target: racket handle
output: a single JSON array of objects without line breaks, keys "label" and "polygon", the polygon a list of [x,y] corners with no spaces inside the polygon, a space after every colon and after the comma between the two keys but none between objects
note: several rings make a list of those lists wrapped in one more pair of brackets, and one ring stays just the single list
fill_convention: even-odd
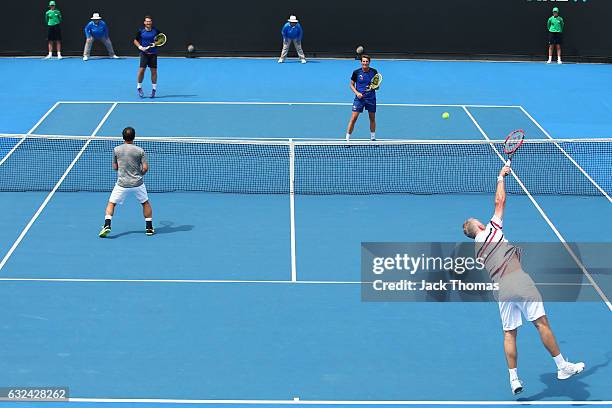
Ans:
[{"label": "racket handle", "polygon": [[510,167],[511,163],[511,159],[509,159],[505,162],[505,166]]}]

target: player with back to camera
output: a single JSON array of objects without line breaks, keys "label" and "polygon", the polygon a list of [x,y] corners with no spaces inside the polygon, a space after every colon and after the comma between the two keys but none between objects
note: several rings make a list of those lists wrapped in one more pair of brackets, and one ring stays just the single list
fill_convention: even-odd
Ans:
[{"label": "player with back to camera", "polygon": [[98,236],[104,239],[111,231],[111,222],[116,204],[122,204],[128,194],[134,194],[137,200],[142,204],[145,221],[145,231],[146,235],[153,235],[155,231],[152,224],[152,208],[150,204],[147,191],[143,179],[144,175],[148,172],[149,168],[146,154],[141,147],[134,145],[135,131],[133,127],[126,127],[122,132],[124,143],[114,148],[112,166],[114,170],[118,172],[117,181],[112,191],[106,208],[104,225]]},{"label": "player with back to camera", "polygon": [[563,380],[581,372],[585,367],[584,362],[572,363],[566,360],[562,355],[546,315],[541,296],[530,276],[522,270],[520,249],[510,244],[503,233],[503,219],[506,201],[506,194],[504,177],[511,172],[510,167],[506,165],[501,170],[498,177],[495,198],[494,214],[487,225],[474,218],[467,219],[463,225],[464,234],[476,242],[476,256],[483,259],[487,270],[492,281],[500,284],[498,304],[501,316],[504,339],[504,350],[509,371],[511,389],[514,395],[523,391],[523,383],[518,379],[517,366],[517,330],[522,324],[521,313],[534,324],[539,333],[541,341],[552,357],[557,367],[557,379]]}]

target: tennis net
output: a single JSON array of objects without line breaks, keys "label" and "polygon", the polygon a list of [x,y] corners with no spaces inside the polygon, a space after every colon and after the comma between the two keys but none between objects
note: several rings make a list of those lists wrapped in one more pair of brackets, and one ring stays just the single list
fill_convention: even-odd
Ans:
[{"label": "tennis net", "polygon": [[[150,167],[145,182],[150,192],[191,191],[276,194],[381,194],[393,193],[424,194],[488,193],[495,192],[497,175],[502,165],[502,159],[496,154],[502,152],[503,141],[465,140],[351,142],[348,146],[344,141],[301,141],[216,140],[192,138],[162,138],[140,137],[135,142],[146,151]],[[67,172],[57,191],[111,191],[117,178],[111,166],[113,148],[123,142],[119,137],[33,136],[18,138],[13,135],[0,136],[0,191],[50,191]],[[599,195],[612,192],[612,139],[573,139],[569,140],[527,140],[513,159],[513,170],[531,194],[578,195]],[[507,177],[507,192],[524,195],[524,189],[511,177]]]}]

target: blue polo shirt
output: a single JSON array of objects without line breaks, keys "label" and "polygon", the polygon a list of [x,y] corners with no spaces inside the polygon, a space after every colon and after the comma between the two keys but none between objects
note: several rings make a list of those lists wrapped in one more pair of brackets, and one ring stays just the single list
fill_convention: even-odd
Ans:
[{"label": "blue polo shirt", "polygon": [[366,88],[369,86],[372,79],[377,73],[376,69],[370,67],[366,73],[362,68],[360,68],[354,71],[351,77],[351,81],[355,82],[355,86],[358,92],[362,93],[366,97],[375,98],[375,90],[366,91]]},{"label": "blue polo shirt", "polygon": [[101,19],[97,24],[93,21],[91,21],[85,26],[84,31],[87,38],[94,37],[92,38],[98,39],[105,38],[109,36],[107,27],[106,23]]},{"label": "blue polo shirt", "polygon": [[[148,32],[144,27],[137,31],[135,38],[141,45],[141,46],[146,47],[153,44],[156,35],[160,33],[161,31],[154,27]],[[148,50],[144,52],[141,51],[141,53],[148,54],[157,54],[157,47],[153,47]]]}]

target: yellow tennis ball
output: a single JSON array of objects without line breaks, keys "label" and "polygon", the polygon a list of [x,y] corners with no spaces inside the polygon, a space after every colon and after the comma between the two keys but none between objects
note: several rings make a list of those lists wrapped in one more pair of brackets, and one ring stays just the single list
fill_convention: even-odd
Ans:
[{"label": "yellow tennis ball", "polygon": [[448,119],[450,116],[448,112],[444,112],[442,115],[443,120],[444,119]]}]

